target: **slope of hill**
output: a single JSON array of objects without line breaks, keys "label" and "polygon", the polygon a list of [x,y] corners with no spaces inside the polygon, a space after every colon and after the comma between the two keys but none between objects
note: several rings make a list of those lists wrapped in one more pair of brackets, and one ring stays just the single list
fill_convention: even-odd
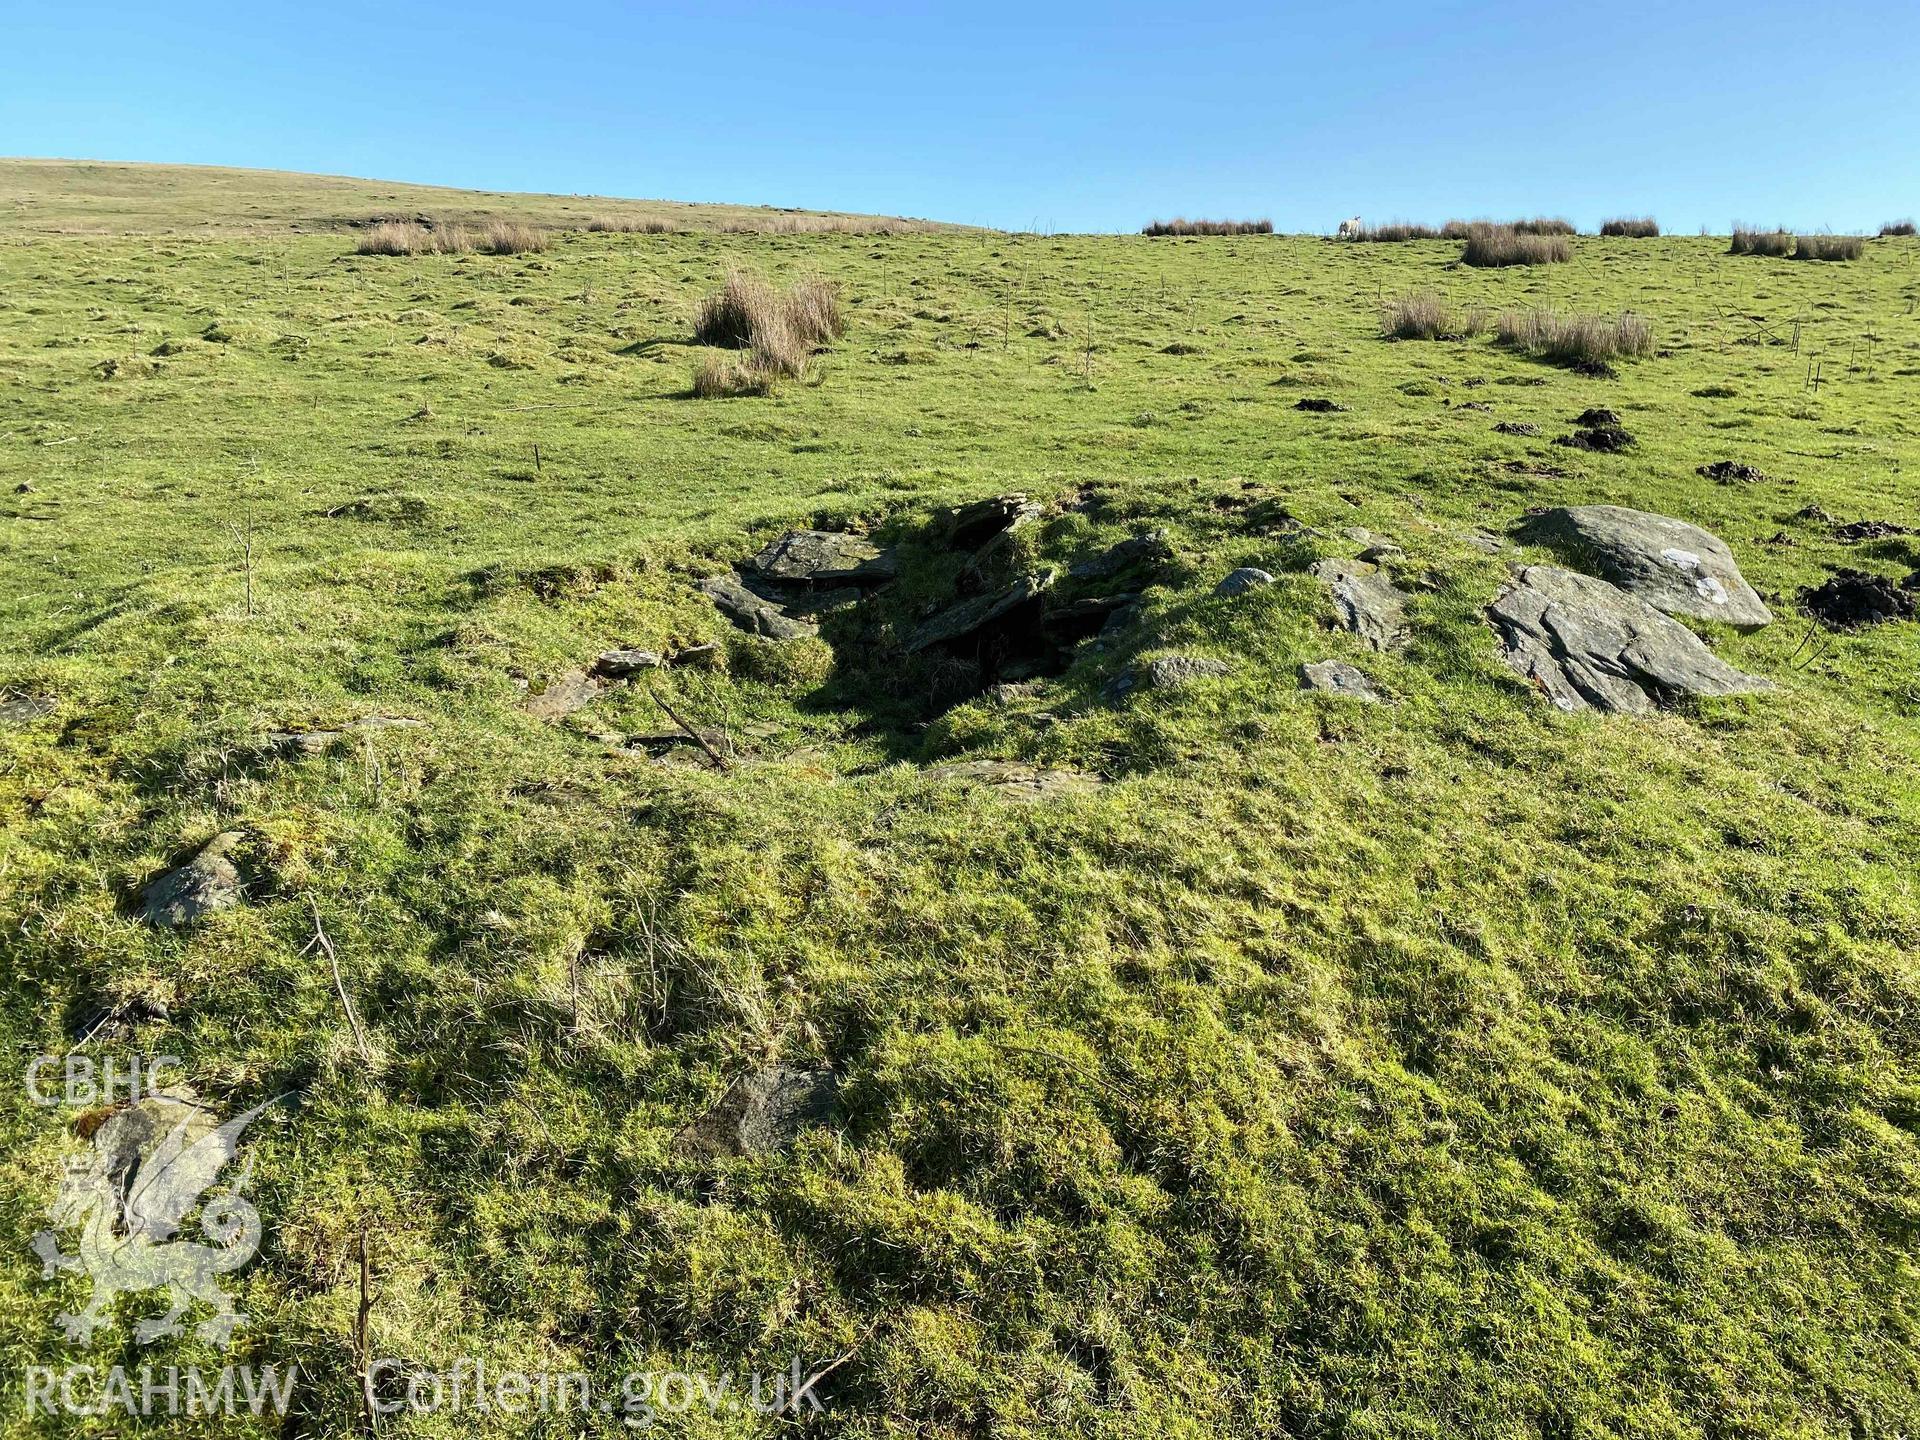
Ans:
[{"label": "slope of hill", "polygon": [[579,228],[598,218],[636,224],[655,222],[686,230],[740,230],[782,232],[829,230],[941,232],[968,228],[928,221],[817,211],[669,201],[477,191],[334,176],[216,167],[0,157],[0,232],[95,234],[203,233],[222,234],[336,230],[364,225],[369,219],[426,217],[456,224],[499,217],[559,228]]},{"label": "slope of hill", "polygon": [[[300,1363],[296,1424],[239,1418],[224,1434],[357,1434],[360,1244],[370,1246],[369,1351],[420,1373],[481,1356],[490,1372],[816,1372],[831,1435],[1892,1437],[1920,1430],[1920,626],[1897,612],[1919,558],[1917,241],[1876,241],[1843,265],[1732,256],[1708,239],[1572,240],[1566,265],[1462,271],[1458,245],[967,235],[558,235],[544,254],[359,256],[347,235],[10,236],[0,252],[0,1032],[9,1056],[167,1054],[222,1116],[285,1096],[245,1140],[264,1244],[228,1282],[249,1320],[225,1353],[190,1335],[137,1350],[127,1327],[165,1302],[129,1296],[90,1345],[61,1337],[85,1279],[42,1270],[28,1245],[101,1116],[0,1088],[0,1405],[17,1418],[28,1363]],[[1640,713],[1562,712],[1541,690],[1572,624],[1515,669],[1487,612],[1523,564],[1593,567],[1527,512],[1592,501],[1659,511],[1719,535],[1775,618],[1757,630],[1686,619],[1695,675],[1729,666],[1774,688],[1690,699],[1650,683]],[[696,400],[691,315],[733,267],[837,283],[848,328],[769,394]],[[1605,379],[1466,338],[1383,339],[1381,300],[1430,286],[1454,306],[1642,313],[1655,346]],[[630,1434],[607,1416],[465,1414],[395,1415],[381,1435]],[[840,578],[800,592],[753,561],[793,527],[842,531]],[[1801,608],[1843,570],[1867,573],[1889,619],[1840,629]],[[1304,688],[1304,667],[1334,660],[1365,676],[1373,702]],[[1647,654],[1619,638],[1588,688],[1618,695]],[[774,1421],[734,1411],[662,1432],[762,1437]],[[1340,623],[1355,606],[1398,606],[1365,637]]]}]

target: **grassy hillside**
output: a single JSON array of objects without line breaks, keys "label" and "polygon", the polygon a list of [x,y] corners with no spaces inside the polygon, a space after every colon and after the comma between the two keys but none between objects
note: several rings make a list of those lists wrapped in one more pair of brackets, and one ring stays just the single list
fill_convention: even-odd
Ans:
[{"label": "grassy hillside", "polygon": [[[1920,248],[1891,240],[1842,265],[1727,255],[1710,239],[1574,240],[1571,264],[1493,271],[1451,269],[1459,245],[1222,239],[567,234],[540,256],[355,257],[341,234],[202,239],[17,236],[0,244],[0,685],[18,702],[0,731],[0,923],[8,1052],[174,1053],[222,1114],[290,1094],[250,1144],[267,1241],[239,1287],[250,1317],[227,1358],[302,1364],[295,1433],[352,1433],[358,1237],[372,1236],[372,1351],[426,1368],[481,1354],[496,1368],[821,1370],[822,1435],[1897,1436],[1920,1426],[1920,639],[1910,621],[1845,632],[1810,626],[1795,597],[1843,565],[1903,578],[1920,560],[1909,536],[1845,542],[1832,521],[1920,522],[1904,467],[1920,460]],[[1528,508],[1597,500],[1666,512],[1720,534],[1778,618],[1754,634],[1704,627],[1718,655],[1780,688],[1639,717],[1558,714],[1500,659],[1482,611],[1531,548],[1508,539]],[[1063,569],[1155,528],[1173,549],[1132,625],[1058,674],[969,697],[969,674],[907,651],[957,581],[937,507],[1019,491],[1046,508],[1012,537],[1012,565]],[[0,1371],[93,1358],[211,1359],[202,1343],[61,1340],[80,1280],[42,1281],[26,1249],[75,1141],[72,1116],[4,1092]],[[848,333],[769,398],[691,399],[691,310],[735,266],[840,284]],[[902,578],[809,639],[773,643],[730,626],[697,585],[798,524],[898,541]],[[1658,349],[1604,381],[1471,340],[1384,341],[1380,303],[1422,285],[1465,304],[1641,311]],[[687,1141],[733,1082],[775,1063],[838,1076],[838,1098],[788,1143],[732,1158]],[[1411,604],[1404,652],[1364,650],[1305,568],[1387,539]],[[140,918],[143,886],[228,831],[246,900],[174,932]],[[601,651],[711,643],[724,661],[611,682],[568,717],[542,718]],[[395,1434],[628,1434],[616,1417],[439,1416],[388,1423]],[[987,759],[1075,773],[1080,785],[1031,804],[938,767]],[[1179,690],[1110,688],[1139,661],[1177,653],[1231,667]],[[1384,693],[1372,707],[1302,692],[1301,664],[1351,661]],[[1552,444],[1588,406],[1611,407],[1638,444],[1610,455]],[[734,758],[629,740],[674,729],[653,694]],[[727,1413],[667,1433],[754,1435],[800,1423]],[[1212,587],[1241,564],[1278,580],[1227,600]],[[1730,458],[1766,478],[1717,484],[1695,469]],[[311,755],[272,732],[346,731]]]},{"label": "grassy hillside", "polygon": [[0,158],[0,234],[261,234],[334,230],[364,225],[370,218],[430,219],[457,224],[501,218],[560,228],[579,228],[599,218],[635,225],[655,223],[682,230],[806,231],[836,229],[945,232],[965,228],[924,221],[772,207],[478,191],[345,177],[218,167],[45,159]]}]

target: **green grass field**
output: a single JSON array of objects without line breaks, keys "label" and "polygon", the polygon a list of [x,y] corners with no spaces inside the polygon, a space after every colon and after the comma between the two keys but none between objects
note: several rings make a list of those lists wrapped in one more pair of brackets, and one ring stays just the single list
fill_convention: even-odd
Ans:
[{"label": "green grass field", "polygon": [[[1875,241],[1850,264],[1725,255],[1725,239],[1577,240],[1568,265],[1460,270],[1458,243],[943,234],[560,234],[542,255],[360,258],[345,233],[48,234],[15,219],[0,235],[0,693],[43,700],[0,726],[0,1033],[17,1062],[74,1047],[104,1007],[125,1020],[86,1052],[173,1054],[223,1114],[289,1094],[250,1144],[266,1242],[236,1288],[249,1320],[225,1358],[301,1365],[294,1423],[239,1420],[164,1433],[354,1434],[358,1237],[373,1237],[372,1350],[427,1369],[477,1354],[503,1370],[819,1370],[823,1417],[674,1416],[662,1434],[1884,1437],[1920,1430],[1920,636],[1909,620],[1846,633],[1810,626],[1795,596],[1844,565],[1900,579],[1920,565],[1913,538],[1844,543],[1805,509],[1919,526],[1920,241]],[[1502,662],[1482,613],[1526,548],[1487,553],[1531,507],[1604,501],[1677,515],[1719,533],[1777,617],[1758,633],[1704,630],[1719,655],[1780,688],[1640,718],[1558,714]],[[899,649],[953,573],[914,545],[937,506],[1019,491],[1048,506],[1019,554],[1058,567],[1145,529],[1165,528],[1177,558],[1127,640],[1004,696],[932,703],[943,680]],[[28,1364],[217,1361],[210,1346],[60,1338],[84,1283],[43,1280],[27,1247],[58,1184],[74,1118],[6,1088],[0,1106],[0,1404],[14,1433],[129,1433],[123,1419],[25,1420],[17,1378]],[[777,645],[734,630],[697,587],[792,526],[869,529],[917,562],[853,630]],[[840,285],[848,333],[770,398],[691,399],[690,312],[732,267]],[[1381,302],[1422,286],[1461,304],[1644,313],[1659,351],[1596,380],[1473,341],[1383,341]],[[832,1115],[773,1153],[714,1159],[675,1142],[739,1076],[771,1061],[838,1072]],[[1403,547],[1412,644],[1377,656],[1339,630],[1308,562],[1359,551],[1356,526]],[[246,902],[177,932],[138,917],[141,887],[223,831],[240,831]],[[654,672],[553,723],[528,704],[605,649],[708,643],[727,663]],[[1106,784],[1026,805],[931,769],[984,758],[1079,771]],[[394,1435],[631,1434],[618,1417],[430,1416],[383,1424]],[[738,751],[724,772],[684,747],[663,763],[601,738],[670,730],[647,687]],[[1220,658],[1232,672],[1176,692],[1106,693],[1138,657]],[[1362,707],[1302,692],[1298,666],[1332,656],[1364,668],[1388,703]],[[304,758],[266,750],[267,732],[346,726],[369,715],[418,719]],[[1550,443],[1589,405],[1616,409],[1637,446],[1593,455]],[[1210,592],[1240,564],[1279,580],[1234,600]],[[1769,478],[1717,485],[1695,469],[1727,458]],[[365,1033],[342,1007],[316,918]]]}]

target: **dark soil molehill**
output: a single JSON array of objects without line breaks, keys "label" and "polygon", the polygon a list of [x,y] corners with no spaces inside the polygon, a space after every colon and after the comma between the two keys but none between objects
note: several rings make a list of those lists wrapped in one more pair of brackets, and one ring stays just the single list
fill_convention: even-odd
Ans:
[{"label": "dark soil molehill", "polygon": [[[1569,435],[1558,437],[1554,443],[1574,449],[1602,453],[1618,453],[1634,445],[1636,439],[1617,424],[1602,424],[1580,429]],[[1609,414],[1604,411],[1590,411],[1586,414]]]},{"label": "dark soil molehill", "polygon": [[1298,401],[1295,406],[1296,410],[1318,413],[1344,413],[1348,408],[1326,398],[1308,397]]},{"label": "dark soil molehill", "polygon": [[1696,474],[1719,483],[1763,483],[1769,478],[1755,466],[1729,459],[1698,466]]},{"label": "dark soil molehill", "polygon": [[1874,519],[1864,519],[1836,526],[1834,533],[1836,538],[1847,544],[1911,534],[1911,529],[1887,521]]},{"label": "dark soil molehill", "polygon": [[1496,433],[1515,436],[1536,436],[1539,432],[1539,425],[1525,422],[1504,421],[1496,424],[1493,428]]},{"label": "dark soil molehill", "polygon": [[1622,418],[1615,412],[1605,407],[1593,407],[1587,409],[1575,418],[1573,423],[1581,427],[1594,428],[1610,427],[1619,428],[1623,423]]},{"label": "dark soil molehill", "polygon": [[1803,590],[1799,598],[1804,613],[1834,628],[1852,630],[1890,621],[1913,619],[1916,608],[1916,597],[1912,591],[1901,588],[1885,577],[1851,569],[1841,569],[1820,585]]}]

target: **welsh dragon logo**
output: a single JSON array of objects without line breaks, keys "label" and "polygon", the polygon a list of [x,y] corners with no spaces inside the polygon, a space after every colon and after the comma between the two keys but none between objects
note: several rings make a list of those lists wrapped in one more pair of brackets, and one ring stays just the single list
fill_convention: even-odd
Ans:
[{"label": "welsh dragon logo", "polygon": [[[223,1123],[186,1093],[169,1090],[112,1112],[91,1134],[92,1149],[69,1157],[61,1188],[47,1210],[53,1226],[34,1235],[31,1246],[43,1263],[43,1279],[71,1269],[84,1271],[94,1283],[90,1302],[79,1312],[58,1316],[68,1339],[88,1343],[97,1329],[111,1324],[111,1305],[118,1294],[167,1288],[172,1305],[164,1316],[139,1321],[134,1336],[141,1345],[183,1334],[183,1317],[196,1299],[213,1307],[214,1313],[195,1327],[200,1338],[224,1346],[244,1318],[217,1279],[246,1265],[256,1253],[263,1233],[259,1213],[242,1194],[251,1175],[251,1156],[236,1185],[201,1204],[200,1230],[211,1244],[173,1239],[186,1217],[237,1154],[240,1137],[272,1100]],[[59,1251],[57,1231],[80,1226],[77,1255]]]}]

